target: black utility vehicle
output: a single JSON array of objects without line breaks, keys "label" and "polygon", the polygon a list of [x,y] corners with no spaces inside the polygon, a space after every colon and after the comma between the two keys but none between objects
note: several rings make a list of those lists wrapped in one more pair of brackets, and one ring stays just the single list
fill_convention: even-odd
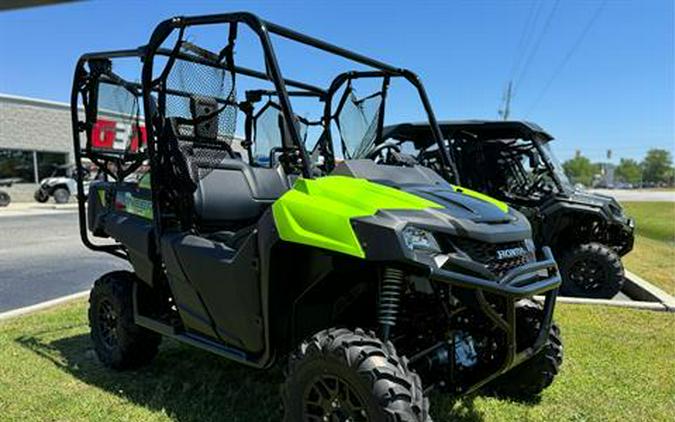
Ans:
[{"label": "black utility vehicle", "polygon": [[[634,221],[625,215],[620,204],[611,197],[589,193],[573,187],[550,148],[553,137],[536,124],[520,121],[473,121],[440,122],[439,126],[457,167],[461,184],[513,205],[527,216],[533,228],[534,239],[537,245],[550,245],[560,267],[563,280],[561,294],[573,296],[611,298],[620,291],[624,281],[624,272],[620,257],[630,252],[633,246]],[[385,127],[382,138],[362,155],[384,163],[404,165],[420,163],[441,173],[439,151],[428,123],[406,123]]]},{"label": "black utility vehicle", "polygon": [[[135,272],[111,272],[96,280],[90,299],[91,336],[101,362],[119,370],[149,363],[164,335],[256,368],[267,368],[289,355],[288,375],[282,390],[286,420],[381,421],[430,421],[426,391],[434,386],[456,396],[486,385],[502,394],[535,395],[551,383],[562,360],[562,344],[552,316],[560,279],[549,248],[534,249],[527,219],[503,203],[454,187],[428,168],[379,165],[368,159],[336,162],[330,137],[338,134],[343,147],[368,146],[382,135],[389,81],[397,80],[416,91],[438,142],[442,140],[423,86],[413,73],[340,48],[245,13],[175,18],[159,23],[146,46],[132,50],[86,54],[77,63],[71,103],[76,161],[89,158],[108,178],[91,183],[87,206],[79,201],[80,231],[85,246],[129,260]],[[327,89],[283,77],[270,38],[274,36],[312,49],[312,61],[327,53],[361,69],[336,75]],[[352,86],[359,81],[375,82],[378,92],[358,100]],[[91,137],[105,127],[116,132],[114,144],[105,144]],[[238,62],[252,58],[256,46],[262,51],[258,69]],[[137,183],[127,177],[143,166],[150,169]],[[441,152],[443,174],[452,172],[452,160]],[[84,197],[83,177],[78,178],[79,199]],[[115,244],[96,242],[95,237],[115,239]],[[532,295],[545,295],[543,303],[531,301]],[[131,82],[140,71],[142,84]],[[78,114],[78,103],[84,104],[85,114]],[[244,135],[234,136],[239,123]],[[249,46],[236,55],[237,45]]]}]

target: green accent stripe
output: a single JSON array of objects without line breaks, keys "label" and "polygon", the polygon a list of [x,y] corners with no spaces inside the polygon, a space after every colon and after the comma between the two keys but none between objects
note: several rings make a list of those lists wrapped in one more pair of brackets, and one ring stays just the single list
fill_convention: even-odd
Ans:
[{"label": "green accent stripe", "polygon": [[479,192],[470,189],[455,185],[451,185],[455,192],[461,193],[492,204],[499,208],[503,213],[508,213],[509,208],[506,203],[501,201]]},{"label": "green accent stripe", "polygon": [[105,190],[103,188],[99,188],[98,187],[97,192],[101,205],[106,206]]},{"label": "green accent stripe", "polygon": [[430,208],[443,208],[441,205],[409,193],[362,179],[340,176],[328,176],[316,179],[298,179],[293,187],[273,204],[273,214],[280,238],[286,241],[304,244],[364,258],[365,254],[351,226],[351,219],[361,217],[374,215],[378,210],[393,209],[420,210]]}]

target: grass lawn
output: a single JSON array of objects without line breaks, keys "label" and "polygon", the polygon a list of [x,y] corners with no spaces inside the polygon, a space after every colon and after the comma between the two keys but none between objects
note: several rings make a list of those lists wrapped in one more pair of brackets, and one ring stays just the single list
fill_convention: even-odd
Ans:
[{"label": "grass lawn", "polygon": [[627,214],[635,219],[636,223],[636,231],[638,235],[651,239],[667,243],[671,246],[675,246],[675,202],[626,202],[621,204],[623,205]]},{"label": "grass lawn", "polygon": [[[157,359],[148,367],[137,371],[118,373],[103,368],[97,361],[89,342],[84,302],[78,302],[34,315],[0,323],[0,414],[3,421],[35,420],[100,421],[118,420],[133,421],[197,421],[216,420],[239,421],[265,421],[279,419],[278,383],[282,380],[281,370],[262,372],[243,367],[207,353],[168,341],[164,343]],[[560,304],[557,311],[557,319],[562,328],[565,342],[565,362],[558,378],[537,403],[519,403],[480,397],[452,402],[439,395],[432,396],[432,411],[436,421],[457,420],[473,421],[522,420],[571,420],[575,421],[636,420],[671,420],[675,410],[675,316],[671,314],[613,308],[588,307]]]},{"label": "grass lawn", "polygon": [[636,219],[636,237],[634,250],[623,258],[626,268],[654,283],[671,295],[675,295],[675,202],[628,202],[622,204],[625,208],[628,215]]}]

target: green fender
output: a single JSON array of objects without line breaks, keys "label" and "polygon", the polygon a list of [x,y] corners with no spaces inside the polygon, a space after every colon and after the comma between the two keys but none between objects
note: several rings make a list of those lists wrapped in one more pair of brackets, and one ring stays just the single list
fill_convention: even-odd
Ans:
[{"label": "green fender", "polygon": [[395,209],[420,210],[428,208],[442,208],[441,205],[409,193],[365,180],[343,176],[327,176],[315,179],[298,179],[291,190],[282,195],[273,205],[273,215],[280,238],[286,241],[304,244],[364,258],[365,254],[352,228],[350,219],[374,215],[380,209]]}]

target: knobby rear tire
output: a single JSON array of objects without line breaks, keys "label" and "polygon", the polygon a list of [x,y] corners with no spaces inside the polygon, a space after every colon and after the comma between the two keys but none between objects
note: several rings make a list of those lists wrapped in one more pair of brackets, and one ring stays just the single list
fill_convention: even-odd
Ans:
[{"label": "knobby rear tire", "polygon": [[[161,335],[139,326],[134,323],[133,299],[133,284],[139,281],[133,273],[126,271],[114,271],[104,275],[96,281],[90,295],[88,317],[95,351],[99,359],[105,366],[119,370],[136,368],[147,364],[156,356],[161,340]],[[110,335],[111,327],[114,331],[114,335]]]}]

